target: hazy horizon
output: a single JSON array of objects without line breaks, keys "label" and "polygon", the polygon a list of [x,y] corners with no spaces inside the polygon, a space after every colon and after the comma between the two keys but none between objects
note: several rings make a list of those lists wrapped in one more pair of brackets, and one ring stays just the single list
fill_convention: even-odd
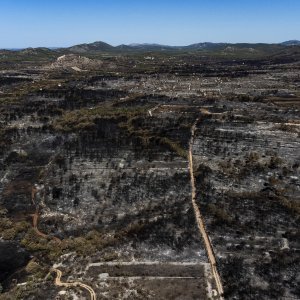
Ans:
[{"label": "hazy horizon", "polygon": [[[250,43],[252,42],[239,42],[233,43],[224,41],[220,42],[203,41],[195,42],[191,44],[185,45],[175,45],[159,44],[154,42],[152,43],[127,43],[114,45],[108,44],[115,47],[123,45],[129,45],[127,46],[134,45],[158,45],[163,46],[178,47],[182,47],[189,46],[194,44],[207,43],[213,43],[217,44],[218,43],[223,44],[221,43],[230,44],[276,44],[280,44],[284,42],[296,40],[294,41],[300,41],[296,39],[291,39],[293,40],[286,40],[275,43],[256,42]],[[4,47],[1,49],[10,50],[20,50],[28,48],[42,48],[55,49],[66,48],[82,44],[91,44],[97,42],[102,42],[107,43],[104,41],[102,41],[98,40],[100,41],[81,42],[81,43],[63,46],[39,46],[31,47],[33,46],[23,47]]]},{"label": "hazy horizon", "polygon": [[97,41],[102,41],[115,46],[122,44],[143,43],[154,43],[173,46],[183,46],[201,42],[252,43],[280,43],[287,40],[300,39],[299,29],[300,21],[298,17],[300,13],[300,2],[295,0],[256,0],[246,3],[235,0],[222,1],[218,0],[211,1],[205,0],[178,1],[162,0],[144,1],[130,0],[125,2],[120,0],[104,1],[88,0],[84,1],[72,0],[59,0],[45,1],[29,0],[25,1],[17,0],[13,1],[3,0],[1,4],[0,19],[0,48],[55,47],[67,47],[72,45]]}]

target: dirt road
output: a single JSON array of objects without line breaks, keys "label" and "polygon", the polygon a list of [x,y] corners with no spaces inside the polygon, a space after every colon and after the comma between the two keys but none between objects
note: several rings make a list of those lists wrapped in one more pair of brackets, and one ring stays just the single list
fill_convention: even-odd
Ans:
[{"label": "dirt road", "polygon": [[54,236],[52,236],[50,237],[49,235],[45,234],[38,229],[38,224],[39,212],[38,208],[37,208],[35,213],[31,215],[33,219],[33,228],[37,235],[47,239],[47,238],[51,238],[56,241],[56,242],[61,243],[61,240],[58,238]]},{"label": "dirt road", "polygon": [[35,213],[31,215],[33,219],[33,227],[37,235],[38,235],[44,238],[47,238],[48,236],[40,231],[39,230],[37,226],[38,222],[38,220],[39,214],[37,209]]},{"label": "dirt road", "polygon": [[65,282],[61,282],[62,272],[59,270],[54,268],[50,271],[56,272],[55,284],[56,286],[67,287],[80,287],[87,290],[88,291],[90,295],[90,299],[92,300],[96,300],[96,295],[93,289],[89,286],[83,283],[79,282],[69,282],[71,283]]},{"label": "dirt road", "polygon": [[149,110],[148,111],[149,116],[151,117],[154,115],[152,113],[158,108],[162,105],[159,104],[157,105],[153,108]]},{"label": "dirt road", "polygon": [[194,173],[193,166],[193,161],[192,148],[194,139],[194,135],[198,119],[194,124],[191,129],[191,137],[189,147],[189,164],[190,176],[192,191],[192,203],[197,223],[198,227],[203,239],[205,246],[207,254],[215,281],[217,290],[219,295],[222,299],[223,292],[223,288],[221,280],[217,269],[215,256],[213,250],[212,246],[205,228],[204,221],[199,208],[196,202],[196,190]]},{"label": "dirt road", "polygon": [[[33,219],[33,228],[37,235],[43,237],[43,238],[47,238],[49,237],[48,235],[41,232],[38,228],[39,209],[39,205],[37,204],[35,200],[35,197],[37,190],[38,189],[32,188],[31,199],[32,199],[32,203],[36,206],[36,210],[34,214],[31,215]],[[54,236],[51,238],[60,243],[61,241],[60,239]]]}]

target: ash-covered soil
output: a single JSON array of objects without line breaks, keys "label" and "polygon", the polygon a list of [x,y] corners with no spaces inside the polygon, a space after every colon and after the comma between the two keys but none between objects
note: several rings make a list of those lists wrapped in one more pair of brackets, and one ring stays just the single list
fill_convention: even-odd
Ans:
[{"label": "ash-covered soil", "polygon": [[[24,62],[13,60],[0,64],[0,241],[1,299],[89,299],[93,295],[89,289],[72,283],[79,282],[90,287],[98,299],[234,299],[299,299],[299,217],[300,177],[299,50],[296,46],[293,51],[272,56],[246,58],[208,57],[195,53],[187,55],[157,54],[150,61],[139,54],[81,57],[76,55],[40,57]],[[191,149],[196,191],[196,203],[200,210],[214,255],[225,295],[219,295],[212,262],[207,256],[207,246],[197,225],[193,204],[188,155]],[[70,286],[59,285],[56,269],[62,272],[61,282]],[[191,128],[195,123],[195,133],[191,139]]]}]

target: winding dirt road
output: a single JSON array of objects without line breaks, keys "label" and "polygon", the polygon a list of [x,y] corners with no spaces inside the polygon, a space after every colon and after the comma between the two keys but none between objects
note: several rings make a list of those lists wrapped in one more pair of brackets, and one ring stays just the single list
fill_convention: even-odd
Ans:
[{"label": "winding dirt road", "polygon": [[54,236],[50,236],[42,232],[38,229],[38,223],[39,213],[39,209],[37,208],[35,213],[31,215],[33,219],[33,228],[35,232],[37,235],[42,237],[46,239],[49,238],[53,239],[54,240],[59,243],[61,243],[61,240],[58,238]]},{"label": "winding dirt road", "polygon": [[[33,188],[32,189],[31,197],[32,203],[36,206],[36,210],[34,214],[30,215],[32,217],[33,223],[33,228],[37,235],[47,239],[50,236],[46,234],[45,234],[38,229],[38,225],[39,211],[39,206],[36,202],[35,200],[35,196],[37,192],[37,189]],[[51,237],[51,238],[60,243],[61,241],[60,239],[54,236]]]},{"label": "winding dirt road", "polygon": [[57,275],[54,282],[56,286],[65,287],[80,287],[88,291],[90,295],[90,299],[92,300],[96,300],[96,294],[93,289],[89,286],[83,283],[77,281],[68,283],[69,282],[63,282],[61,281],[62,273],[60,270],[54,268],[54,269],[50,270],[57,273],[55,274]]},{"label": "winding dirt road", "polygon": [[220,276],[217,269],[215,256],[213,250],[212,246],[205,228],[204,221],[199,208],[196,202],[196,190],[194,173],[193,166],[193,161],[192,148],[194,139],[194,135],[198,118],[193,125],[191,129],[191,137],[189,145],[189,164],[190,176],[192,192],[192,203],[197,223],[198,227],[203,239],[205,246],[207,254],[211,267],[213,276],[215,280],[217,290],[219,295],[221,299],[224,292]]},{"label": "winding dirt road", "polygon": [[48,236],[40,231],[37,226],[38,224],[38,219],[39,215],[38,208],[35,213],[31,215],[33,219],[33,229],[34,229],[36,234],[44,238],[48,238]]}]

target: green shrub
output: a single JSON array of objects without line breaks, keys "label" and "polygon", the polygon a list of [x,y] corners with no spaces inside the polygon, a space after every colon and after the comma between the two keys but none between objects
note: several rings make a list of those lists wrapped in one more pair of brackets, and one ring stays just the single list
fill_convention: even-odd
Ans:
[{"label": "green shrub", "polygon": [[115,107],[100,106],[92,109],[85,108],[78,110],[65,112],[61,117],[54,121],[53,126],[55,130],[68,132],[71,131],[77,131],[93,129],[96,125],[95,121],[98,119],[113,119],[120,122],[125,118],[127,120],[132,118],[138,115],[145,114],[148,110],[144,107],[125,108]]},{"label": "green shrub", "polygon": [[169,139],[169,138],[163,137],[165,138],[160,138],[160,143],[167,146],[170,150],[176,153],[180,156],[187,159],[188,157],[188,151],[183,148],[182,147],[179,143],[176,142]]},{"label": "green shrub", "polygon": [[16,235],[16,230],[13,228],[9,228],[11,229],[7,229],[3,231],[2,230],[1,237],[5,240],[10,240],[14,239],[14,238]]}]

